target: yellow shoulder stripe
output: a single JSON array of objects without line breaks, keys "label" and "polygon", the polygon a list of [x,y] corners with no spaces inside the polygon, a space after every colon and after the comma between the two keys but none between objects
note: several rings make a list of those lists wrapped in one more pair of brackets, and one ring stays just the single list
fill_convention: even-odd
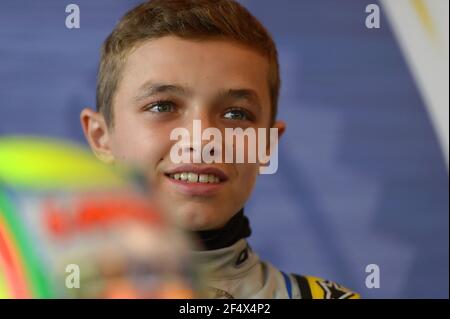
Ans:
[{"label": "yellow shoulder stripe", "polygon": [[359,294],[352,291],[334,282],[316,277],[310,276],[305,276],[310,288],[311,292],[312,299],[359,299],[361,298]]}]

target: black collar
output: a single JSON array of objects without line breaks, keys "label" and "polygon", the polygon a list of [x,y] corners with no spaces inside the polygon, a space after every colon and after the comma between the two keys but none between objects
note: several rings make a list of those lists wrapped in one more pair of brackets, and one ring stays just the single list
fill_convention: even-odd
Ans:
[{"label": "black collar", "polygon": [[193,233],[199,240],[204,250],[213,250],[228,247],[232,245],[241,239],[249,237],[251,235],[251,231],[248,218],[244,214],[244,209],[241,209],[225,226],[219,229],[204,231],[198,231]]}]

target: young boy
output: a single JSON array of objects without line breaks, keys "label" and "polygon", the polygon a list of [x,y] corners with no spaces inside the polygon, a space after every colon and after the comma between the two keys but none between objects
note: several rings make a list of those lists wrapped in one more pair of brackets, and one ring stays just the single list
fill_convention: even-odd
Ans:
[{"label": "young boy", "polygon": [[[212,279],[207,283],[214,298],[354,298],[358,295],[334,283],[317,278],[283,273],[268,263],[261,261],[248,245],[246,239],[251,233],[243,208],[253,189],[260,166],[258,162],[234,163],[225,162],[178,164],[174,162],[171,151],[177,141],[170,138],[174,128],[184,128],[193,134],[194,120],[200,120],[202,129],[213,128],[224,134],[225,129],[276,128],[280,137],[286,128],[284,122],[276,120],[277,104],[280,82],[278,59],[275,44],[266,30],[246,9],[233,0],[153,0],[140,5],[125,15],[106,40],[102,50],[97,87],[97,112],[84,108],[80,116],[86,138],[98,158],[107,163],[123,162],[139,165],[148,175],[152,190],[152,197],[164,211],[170,213],[181,228],[197,233],[205,249],[194,253],[198,261],[209,269]],[[204,145],[186,143],[182,148],[189,153],[199,153]],[[217,155],[219,151],[212,147],[209,153]]]}]

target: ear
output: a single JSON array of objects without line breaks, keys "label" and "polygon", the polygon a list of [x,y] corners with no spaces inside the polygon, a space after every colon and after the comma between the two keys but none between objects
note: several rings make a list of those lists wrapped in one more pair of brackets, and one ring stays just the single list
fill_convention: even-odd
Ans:
[{"label": "ear", "polygon": [[273,127],[278,129],[278,139],[282,138],[281,137],[284,133],[286,129],[286,124],[285,122],[281,120],[276,120],[273,126]]},{"label": "ear", "polygon": [[80,117],[81,123],[85,137],[87,140],[92,150],[96,156],[98,158],[105,163],[110,164],[114,163],[114,158],[113,154],[111,150],[111,139],[109,130],[105,120],[102,114],[91,109],[86,108],[81,111]]},{"label": "ear", "polygon": [[[284,133],[286,129],[286,124],[285,122],[281,120],[276,120],[272,127],[272,128],[276,128],[278,131],[278,141],[277,141],[278,143],[281,137]],[[269,139],[269,143],[268,141],[266,151],[269,152],[271,147],[270,138]],[[269,133],[268,136],[270,136]]]}]

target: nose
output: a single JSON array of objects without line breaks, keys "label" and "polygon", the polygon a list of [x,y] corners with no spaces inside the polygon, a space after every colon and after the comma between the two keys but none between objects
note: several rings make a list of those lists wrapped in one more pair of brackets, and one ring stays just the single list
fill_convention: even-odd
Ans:
[{"label": "nose", "polygon": [[198,163],[202,162],[205,155],[209,154],[210,157],[214,157],[219,156],[220,152],[220,148],[218,142],[221,143],[221,138],[219,142],[212,136],[209,133],[209,129],[213,129],[217,130],[217,126],[215,125],[214,120],[211,115],[206,112],[197,112],[193,117],[189,119],[185,126],[189,131],[191,139],[190,138],[190,143],[185,145],[183,151],[192,154],[193,159],[194,163]]},{"label": "nose", "polygon": [[[191,145],[186,145],[183,151],[186,152],[193,154],[202,152],[203,147],[201,146],[193,145],[193,144]],[[208,152],[210,156],[215,156],[215,155],[217,152],[217,147],[212,147]]]}]

